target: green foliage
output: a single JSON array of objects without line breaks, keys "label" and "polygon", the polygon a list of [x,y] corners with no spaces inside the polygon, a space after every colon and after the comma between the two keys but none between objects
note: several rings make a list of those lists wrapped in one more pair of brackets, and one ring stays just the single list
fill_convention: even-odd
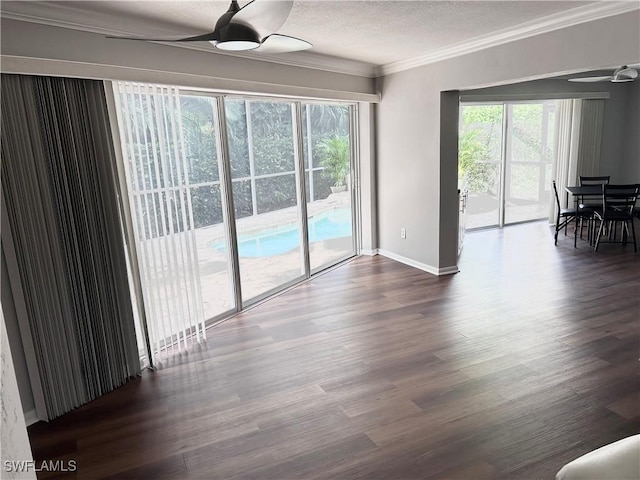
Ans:
[{"label": "green foliage", "polygon": [[465,131],[460,137],[459,154],[459,174],[463,180],[464,186],[472,191],[479,192],[491,192],[495,185],[497,165],[489,162],[489,148],[480,138],[479,132],[475,130]]},{"label": "green foliage", "polygon": [[207,186],[190,188],[194,225],[197,228],[222,223],[223,219],[221,194],[219,185]]},{"label": "green foliage", "polygon": [[234,203],[235,215],[237,219],[253,215],[253,205],[251,184],[250,180],[244,180],[240,181],[233,181],[232,190]]},{"label": "green foliage", "polygon": [[281,176],[256,179],[257,206],[258,214],[274,211],[297,205],[295,174],[287,174]]},{"label": "green foliage", "polygon": [[502,113],[503,109],[502,105],[482,105],[478,106],[462,106],[462,125],[483,124],[499,124],[502,120]]},{"label": "green foliage", "polygon": [[331,178],[336,187],[345,185],[346,176],[349,172],[350,165],[349,144],[349,140],[348,136],[334,136],[325,140],[321,144],[322,157],[321,164],[324,168],[324,176]]},{"label": "green foliage", "polygon": [[250,168],[248,144],[246,116],[245,101],[241,99],[225,99],[225,107],[227,134],[228,145],[229,149],[232,179],[250,176]]},{"label": "green foliage", "polygon": [[[124,138],[132,157],[130,167],[136,193],[140,197],[145,236],[151,238],[185,230],[185,221],[192,219],[195,227],[200,228],[221,223],[223,219],[215,120],[215,102],[213,98],[195,95],[181,95],[178,106],[170,95],[150,95],[130,93],[120,98],[126,106],[122,112],[133,126],[133,136]],[[296,204],[293,111],[291,103],[287,102],[225,98],[226,127],[232,178],[232,189],[236,218],[283,209]],[[330,138],[341,137],[346,144],[346,167],[339,183],[343,182],[349,167],[348,143],[349,125],[348,107],[344,105],[304,104],[303,109],[303,131],[307,186],[308,200],[313,190],[313,201],[330,195],[330,181],[320,168]],[[184,155],[186,165],[176,159],[176,155]],[[312,166],[307,158],[310,148],[312,152]],[[255,171],[251,172],[251,155]],[[254,182],[248,179],[253,172]]]},{"label": "green foliage", "polygon": [[255,175],[265,175],[279,173],[290,172],[295,170],[294,154],[294,145],[291,131],[285,133],[276,131],[259,135],[254,135],[253,140],[254,157]]},{"label": "green foliage", "polygon": [[213,112],[215,108],[211,97],[190,96],[180,96],[184,145],[189,181],[192,184],[214,181],[219,179],[217,152]]},{"label": "green foliage", "polygon": [[[510,122],[508,126],[507,165],[505,191],[506,198],[510,201],[520,200],[539,201],[544,195],[543,186],[549,177],[553,160],[555,123],[555,108],[553,102],[525,104],[507,104]],[[459,181],[462,188],[466,187],[477,193],[484,193],[494,196],[498,194],[500,167],[502,152],[502,127],[503,105],[475,105],[461,107],[459,146]]]},{"label": "green foliage", "polygon": [[497,195],[497,176],[499,167],[495,162],[500,156],[501,125],[502,119],[502,106],[498,105],[463,107],[461,111],[461,122],[459,142],[459,175],[461,186],[476,192],[488,192]]}]

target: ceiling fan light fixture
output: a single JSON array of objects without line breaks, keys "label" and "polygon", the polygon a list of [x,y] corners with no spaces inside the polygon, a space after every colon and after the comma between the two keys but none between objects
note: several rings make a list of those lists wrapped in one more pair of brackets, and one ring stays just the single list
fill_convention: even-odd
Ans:
[{"label": "ceiling fan light fixture", "polygon": [[615,83],[627,82],[631,82],[635,80],[638,76],[638,71],[634,68],[630,68],[625,65],[614,72],[611,81]]},{"label": "ceiling fan light fixture", "polygon": [[230,51],[245,51],[252,50],[260,46],[260,43],[258,42],[247,40],[228,40],[230,41],[218,42],[211,42],[215,47],[221,50]]},{"label": "ceiling fan light fixture", "polygon": [[638,76],[638,72],[635,69],[624,66],[614,72],[614,75],[611,81],[615,83],[627,82],[635,80]]},{"label": "ceiling fan light fixture", "polygon": [[614,83],[630,82],[634,80],[634,78],[622,76],[623,75],[617,75],[610,81]]},{"label": "ceiling fan light fixture", "polygon": [[261,45],[261,39],[256,30],[247,25],[240,23],[231,22],[226,26],[218,31],[218,37],[217,41],[211,43],[218,49],[229,51],[242,51],[253,50]]}]

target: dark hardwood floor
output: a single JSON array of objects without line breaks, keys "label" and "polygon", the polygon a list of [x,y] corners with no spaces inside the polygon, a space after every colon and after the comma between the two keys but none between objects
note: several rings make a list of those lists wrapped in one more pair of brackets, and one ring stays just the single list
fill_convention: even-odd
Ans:
[{"label": "dark hardwood floor", "polygon": [[595,254],[583,240],[574,250],[572,236],[560,236],[557,248],[548,226],[538,223],[467,235],[458,275],[437,277],[381,257],[361,257],[209,330],[207,345],[178,359],[51,423],[33,425],[29,429],[35,460],[75,459],[79,470],[62,478],[175,479],[484,479],[551,479],[565,462],[605,444],[640,431],[639,335],[640,331],[640,254],[633,254],[633,246],[605,245]]}]

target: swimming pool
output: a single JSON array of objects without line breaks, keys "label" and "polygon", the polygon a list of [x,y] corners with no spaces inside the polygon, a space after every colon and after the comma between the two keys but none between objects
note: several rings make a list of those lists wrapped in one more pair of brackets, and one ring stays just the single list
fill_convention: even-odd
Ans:
[{"label": "swimming pool", "polygon": [[[269,229],[249,236],[240,235],[238,241],[239,256],[245,258],[256,258],[276,256],[290,251],[300,246],[298,226],[294,224]],[[309,219],[309,243],[343,237],[352,236],[352,227],[351,210],[347,208],[323,213]],[[226,251],[226,245],[217,242],[213,247],[222,251]]]}]

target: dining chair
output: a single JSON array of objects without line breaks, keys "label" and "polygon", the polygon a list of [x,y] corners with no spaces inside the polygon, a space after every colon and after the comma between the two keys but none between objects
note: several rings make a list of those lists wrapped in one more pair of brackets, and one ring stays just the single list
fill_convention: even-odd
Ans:
[{"label": "dining chair", "polygon": [[556,181],[552,179],[552,187],[554,192],[557,210],[555,227],[555,231],[554,244],[557,245],[558,233],[563,227],[565,231],[565,235],[567,235],[567,228],[568,224],[576,218],[576,209],[562,208],[561,207],[557,189]]},{"label": "dining chair", "polygon": [[580,186],[592,185],[609,184],[610,182],[610,176],[579,176]]},{"label": "dining chair", "polygon": [[[588,218],[588,237],[591,243],[592,239],[592,233],[595,233],[595,223],[597,219],[594,212],[601,210],[602,206],[602,201],[600,197],[597,201],[590,199],[585,199],[585,197],[581,197],[578,203],[578,210],[591,209],[591,216],[582,215],[582,218]],[[580,186],[598,185],[610,184],[610,176],[581,176],[579,178]],[[583,224],[580,221],[580,232],[582,237]]]},{"label": "dining chair", "polygon": [[620,224],[622,236],[620,243],[615,241],[615,234],[609,235],[610,239],[608,243],[619,243],[626,244],[630,233],[633,238],[634,248],[634,252],[637,252],[637,244],[634,223],[634,211],[640,189],[640,184],[615,185],[603,184],[603,202],[602,209],[595,212],[596,216],[600,222],[600,226],[595,241],[594,251],[597,251],[606,225],[611,231],[615,232],[617,224]]}]

